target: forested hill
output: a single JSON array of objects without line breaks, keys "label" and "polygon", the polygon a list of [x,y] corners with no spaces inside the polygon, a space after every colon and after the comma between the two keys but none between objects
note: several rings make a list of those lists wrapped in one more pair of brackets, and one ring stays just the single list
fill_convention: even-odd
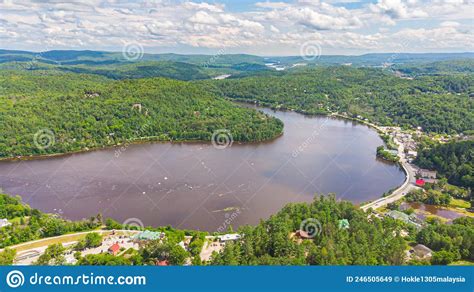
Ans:
[{"label": "forested hill", "polygon": [[474,74],[474,59],[457,59],[459,60],[454,60],[435,62],[432,63],[416,64],[411,63],[394,66],[394,69],[404,74],[412,76],[427,75],[440,75],[461,73],[462,74],[469,73]]},{"label": "forested hill", "polygon": [[112,79],[133,79],[155,77],[161,77],[179,80],[190,80],[209,79],[213,75],[219,74],[195,65],[186,63],[164,61],[162,62],[139,62],[104,64],[98,64],[92,65],[88,64],[74,65],[68,65],[46,64],[38,62],[12,62],[0,64],[0,70],[36,71],[70,72],[84,74],[94,74],[106,77]]},{"label": "forested hill", "polygon": [[432,145],[431,147],[426,147],[419,152],[415,163],[424,168],[435,169],[439,172],[439,175],[447,178],[449,183],[468,188],[474,189],[474,141],[462,141],[460,142],[454,142],[443,144]]},{"label": "forested hill", "polygon": [[398,125],[410,127],[421,126],[425,131],[443,133],[461,132],[473,129],[474,121],[474,74],[461,74],[441,76],[424,76],[412,79],[398,77],[390,70],[385,70],[377,68],[355,68],[344,66],[320,67],[303,69],[279,76],[256,76],[244,78],[228,79],[215,82],[206,82],[210,89],[223,96],[237,100],[254,101],[277,108],[294,110],[310,114],[324,114],[332,112],[347,113],[352,116],[361,116],[381,125]]},{"label": "forested hill", "polygon": [[0,71],[0,127],[2,131],[0,138],[0,158],[29,155],[62,153],[100,147],[138,140],[155,140],[168,141],[199,140],[210,141],[215,130],[224,129],[230,131],[234,141],[261,141],[281,134],[283,126],[281,121],[250,109],[242,108],[211,93],[202,89],[199,85],[175,80],[155,78],[114,81],[100,76],[49,71]]}]

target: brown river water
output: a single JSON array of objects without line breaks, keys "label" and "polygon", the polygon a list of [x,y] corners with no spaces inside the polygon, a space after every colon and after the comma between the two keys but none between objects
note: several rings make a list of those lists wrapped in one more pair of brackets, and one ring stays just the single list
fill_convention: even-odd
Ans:
[{"label": "brown river water", "polygon": [[292,112],[275,112],[268,109],[262,110],[281,119],[285,125],[284,134],[271,142],[255,144],[240,144],[236,142],[224,149],[216,149],[211,143],[162,143],[140,144],[46,159],[10,162],[0,162],[0,186],[6,193],[21,196],[26,203],[45,212],[57,213],[68,219],[79,219],[93,216],[100,212],[106,217],[112,217],[118,221],[155,226],[170,225],[177,228],[197,229],[210,231],[226,229],[230,225],[255,224],[276,212],[288,202],[310,202],[316,194],[336,193],[337,198],[358,203],[378,198],[385,192],[402,184],[405,176],[398,166],[385,163],[376,159],[376,147],[383,143],[375,131],[367,126],[348,121],[323,117],[310,117]]}]

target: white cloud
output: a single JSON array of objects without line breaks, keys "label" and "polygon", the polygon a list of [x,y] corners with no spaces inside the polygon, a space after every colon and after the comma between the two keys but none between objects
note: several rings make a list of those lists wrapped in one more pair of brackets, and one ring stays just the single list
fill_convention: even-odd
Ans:
[{"label": "white cloud", "polygon": [[370,8],[373,12],[382,14],[394,19],[419,18],[428,16],[428,14],[421,9],[417,7],[417,1],[415,0],[408,1],[396,0],[378,0],[377,4],[370,4]]},{"label": "white cloud", "polygon": [[[441,50],[473,50],[473,26],[472,15],[474,0],[380,0],[376,4],[360,5],[355,10],[331,3],[355,2],[351,0],[335,0],[331,1],[299,0],[289,3],[278,1],[261,1],[245,11],[234,12],[226,8],[225,4],[201,2],[165,0],[135,2],[95,0],[83,1],[25,1],[0,1],[0,40],[3,47],[21,49],[113,49],[120,52],[123,43],[138,42],[144,46],[146,51],[156,51],[163,48],[191,46],[195,48],[228,48],[228,51],[264,54],[298,54],[300,44],[312,40],[320,43],[324,53],[333,53],[375,51],[388,51],[400,49],[400,43],[411,43],[406,51]],[[439,21],[439,27],[433,27],[432,18]],[[409,21],[417,19],[415,24]]]}]

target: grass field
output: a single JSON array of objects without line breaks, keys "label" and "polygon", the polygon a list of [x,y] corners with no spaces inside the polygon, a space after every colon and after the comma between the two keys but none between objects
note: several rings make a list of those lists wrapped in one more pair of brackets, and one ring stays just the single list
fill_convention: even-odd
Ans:
[{"label": "grass field", "polygon": [[449,206],[454,207],[463,208],[467,209],[470,208],[470,202],[460,199],[458,199],[452,198],[450,202]]},{"label": "grass field", "polygon": [[462,260],[458,261],[457,261],[450,264],[448,265],[459,266],[474,266],[474,261]]}]

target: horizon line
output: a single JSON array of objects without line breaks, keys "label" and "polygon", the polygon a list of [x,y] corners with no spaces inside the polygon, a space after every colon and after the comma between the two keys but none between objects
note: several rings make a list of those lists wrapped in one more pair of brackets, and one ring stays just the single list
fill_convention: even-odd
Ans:
[{"label": "horizon line", "polygon": [[[246,55],[259,57],[263,58],[278,57],[301,57],[301,55],[259,55],[247,53],[232,53],[222,54],[218,52],[214,54],[196,53],[175,53],[171,52],[155,53],[149,53],[143,52],[143,55],[168,55],[199,56],[213,56],[217,55],[221,56],[242,55]],[[474,51],[454,51],[450,52],[370,52],[359,54],[323,54],[319,57],[334,56],[338,56],[357,57],[366,55],[385,54],[410,54],[414,55],[429,54],[474,54]],[[104,50],[86,49],[55,49],[34,51],[34,50],[7,49],[0,48],[0,51],[13,51],[35,53],[43,53],[55,51],[64,51],[85,52],[87,51],[92,52],[115,53],[120,54],[123,52],[121,51]]]}]

